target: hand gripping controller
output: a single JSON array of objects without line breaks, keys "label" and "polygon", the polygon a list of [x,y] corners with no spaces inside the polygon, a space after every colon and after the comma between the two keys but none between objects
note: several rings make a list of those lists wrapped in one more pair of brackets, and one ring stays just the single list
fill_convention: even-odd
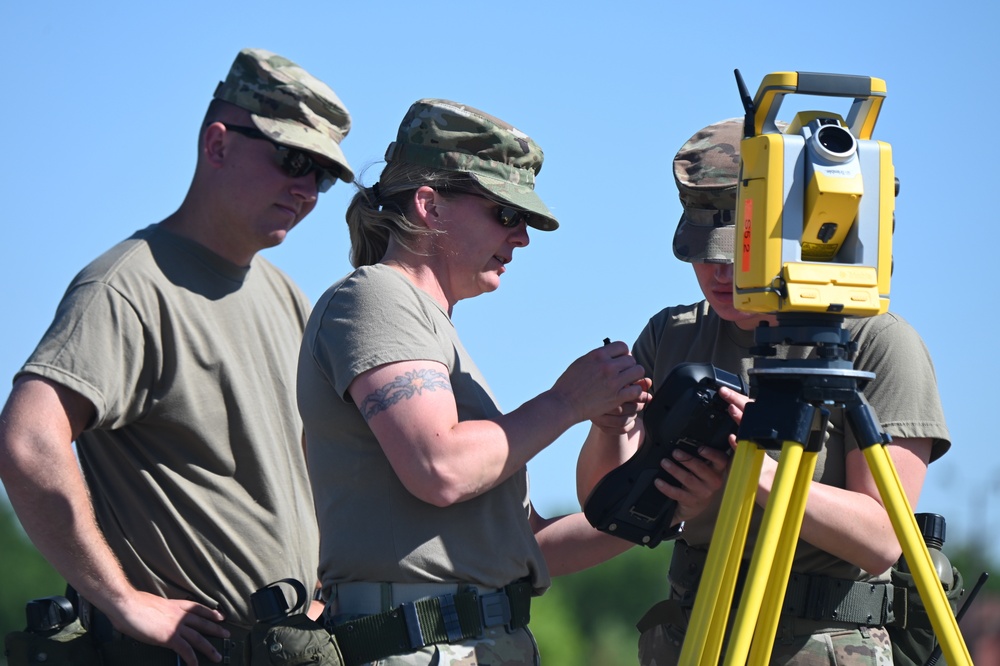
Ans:
[{"label": "hand gripping controller", "polygon": [[591,525],[602,531],[651,548],[677,533],[671,526],[677,502],[662,494],[652,482],[657,477],[677,486],[681,484],[659,466],[662,459],[671,458],[674,450],[678,447],[697,457],[700,446],[708,446],[730,452],[729,435],[737,432],[737,426],[727,412],[728,404],[718,396],[718,389],[723,386],[745,394],[748,390],[740,377],[704,363],[681,363],[670,372],[642,413],[645,429],[644,441],[632,457],[601,479],[588,496],[583,510]]}]

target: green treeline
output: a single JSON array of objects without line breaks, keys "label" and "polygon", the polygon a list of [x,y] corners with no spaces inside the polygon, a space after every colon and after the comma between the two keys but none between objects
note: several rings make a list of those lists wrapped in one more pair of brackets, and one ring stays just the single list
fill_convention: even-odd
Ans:
[{"label": "green treeline", "polygon": [[[544,666],[600,666],[637,664],[637,631],[634,625],[647,609],[666,594],[665,573],[672,545],[665,544],[653,550],[637,547],[614,559],[590,570],[554,579],[552,589],[533,602],[531,627],[539,645]],[[43,560],[24,535],[9,505],[0,499],[0,635],[25,626],[24,605],[27,599],[62,594],[66,585],[58,574]],[[983,560],[984,549],[953,544],[945,548],[953,562],[964,573],[966,589],[970,589],[982,571],[989,571],[993,574],[975,606],[984,605],[984,597],[1000,597],[1000,567]],[[971,644],[974,637],[965,632],[965,640]]]},{"label": "green treeline", "polygon": [[553,585],[545,595],[533,601],[530,625],[539,645],[543,666],[601,666],[638,664],[636,623],[650,606],[665,597],[667,592],[666,571],[672,551],[672,544],[664,544],[654,549],[635,547],[618,557],[586,571],[553,579]]}]

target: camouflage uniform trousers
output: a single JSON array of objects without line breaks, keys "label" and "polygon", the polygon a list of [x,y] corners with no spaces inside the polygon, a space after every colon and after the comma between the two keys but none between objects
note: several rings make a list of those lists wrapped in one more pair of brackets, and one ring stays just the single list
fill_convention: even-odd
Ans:
[{"label": "camouflage uniform trousers", "polygon": [[371,662],[366,666],[540,666],[540,660],[536,643],[533,636],[526,627],[509,633],[502,627],[485,628],[483,638],[465,640],[454,643],[444,643],[427,646],[418,651]]},{"label": "camouflage uniform trousers", "polygon": [[[773,666],[785,665],[804,666],[893,666],[892,650],[888,632],[882,627],[859,627],[855,625],[845,625],[841,627],[819,626],[815,623],[794,620],[780,624],[769,663]],[[675,666],[679,663],[685,628],[674,625],[658,624],[651,627],[641,634],[639,641],[639,661],[642,666]]]}]

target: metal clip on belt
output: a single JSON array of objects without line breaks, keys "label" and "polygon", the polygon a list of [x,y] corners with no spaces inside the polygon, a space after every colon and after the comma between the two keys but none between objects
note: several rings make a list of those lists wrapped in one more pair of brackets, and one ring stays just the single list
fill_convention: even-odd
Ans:
[{"label": "metal clip on belt", "polygon": [[527,582],[516,582],[495,593],[481,595],[476,591],[447,594],[405,603],[392,610],[349,621],[333,627],[330,631],[334,635],[348,666],[363,664],[390,656],[414,651],[429,645],[482,637],[485,628],[505,625],[508,632],[526,626],[529,620],[532,586]]}]

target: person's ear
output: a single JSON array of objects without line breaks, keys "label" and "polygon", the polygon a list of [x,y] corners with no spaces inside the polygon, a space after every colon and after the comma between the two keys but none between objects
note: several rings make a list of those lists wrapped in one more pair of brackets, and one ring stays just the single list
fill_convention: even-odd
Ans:
[{"label": "person's ear", "polygon": [[214,122],[205,128],[203,138],[201,150],[203,156],[207,163],[217,168],[221,167],[224,161],[227,148],[225,139],[226,133],[225,126],[220,122]]},{"label": "person's ear", "polygon": [[426,226],[430,229],[435,229],[439,228],[442,220],[441,215],[442,212],[441,207],[442,199],[440,194],[435,190],[428,186],[422,186],[413,193],[413,205],[417,218]]}]

